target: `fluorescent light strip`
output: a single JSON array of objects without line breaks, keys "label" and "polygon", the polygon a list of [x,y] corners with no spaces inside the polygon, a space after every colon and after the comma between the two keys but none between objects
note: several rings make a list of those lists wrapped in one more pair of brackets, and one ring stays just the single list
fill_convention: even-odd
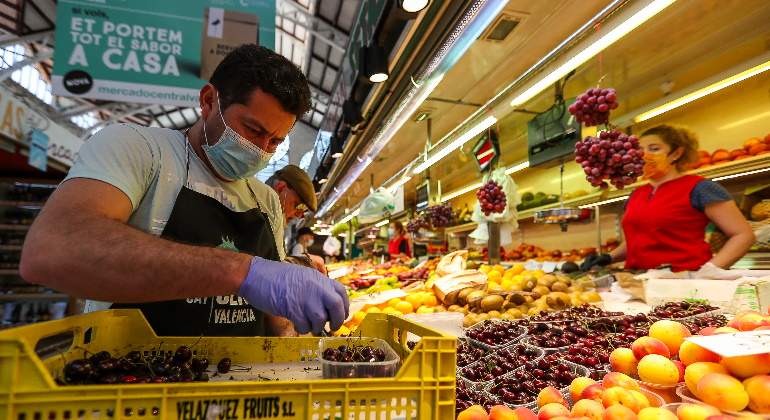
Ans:
[{"label": "fluorescent light strip", "polygon": [[454,141],[431,156],[424,162],[419,165],[413,170],[413,174],[419,174],[437,162],[445,157],[450,153],[459,148],[465,143],[481,133],[493,125],[498,121],[496,117],[492,116],[489,116],[478,124],[461,135]]},{"label": "fluorescent light strip", "polygon": [[713,178],[712,181],[719,181],[741,177],[755,174],[770,171],[770,168],[761,168],[763,169],[759,169],[740,173],[736,174],[728,175],[720,177]]},{"label": "fluorescent light strip", "polygon": [[356,210],[344,217],[338,222],[336,223],[338,224],[342,223],[346,223],[353,219],[355,217],[360,213],[360,209],[356,209]]},{"label": "fluorescent light strip", "polygon": [[752,68],[695,91],[648,111],[638,115],[634,118],[634,122],[639,123],[650,119],[677,108],[701,98],[764,72],[770,70],[770,61],[768,61]]},{"label": "fluorescent light strip", "polygon": [[506,175],[510,175],[512,174],[523,170],[529,168],[530,164],[528,160],[513,166],[512,167],[507,169],[505,172]]},{"label": "fluorescent light strip", "polygon": [[593,43],[568,60],[551,73],[544,77],[513,99],[509,104],[513,107],[521,106],[557,81],[564,77],[570,72],[586,62],[636,28],[648,20],[673,3],[676,0],[653,0],[653,1]]},{"label": "fluorescent light strip", "polygon": [[389,187],[386,188],[392,193],[395,192],[398,188],[404,185],[410,181],[412,177],[408,176],[405,176],[400,179],[395,183]]},{"label": "fluorescent light strip", "polygon": [[390,220],[386,219],[379,222],[374,225],[376,227],[381,227],[388,224]]},{"label": "fluorescent light strip", "polygon": [[625,196],[617,197],[615,198],[602,201],[595,203],[579,206],[580,209],[584,209],[596,207],[604,205],[622,201],[626,200],[629,196],[627,195]]},{"label": "fluorescent light strip", "polygon": [[458,190],[451,192],[444,196],[442,196],[440,202],[443,203],[447,201],[477,189],[479,189],[482,185],[481,181],[467,186]]}]

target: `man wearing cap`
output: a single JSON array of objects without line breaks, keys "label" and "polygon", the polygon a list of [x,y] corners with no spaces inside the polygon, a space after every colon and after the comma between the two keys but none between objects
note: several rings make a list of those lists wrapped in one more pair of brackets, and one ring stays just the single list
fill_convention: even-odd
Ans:
[{"label": "man wearing cap", "polygon": [[278,195],[284,216],[287,225],[292,219],[304,217],[305,212],[309,210],[315,212],[317,209],[317,200],[312,182],[308,176],[302,169],[295,165],[288,165],[277,171],[268,179],[266,183],[275,190]]}]

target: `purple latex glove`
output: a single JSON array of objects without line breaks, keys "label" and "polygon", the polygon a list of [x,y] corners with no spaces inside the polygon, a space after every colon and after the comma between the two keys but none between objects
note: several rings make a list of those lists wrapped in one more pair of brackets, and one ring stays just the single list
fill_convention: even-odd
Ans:
[{"label": "purple latex glove", "polygon": [[323,275],[316,270],[297,265],[268,260],[258,257],[253,257],[249,271],[239,290],[239,295],[244,298],[253,306],[263,312],[287,318],[292,321],[297,332],[303,334],[311,331],[317,334],[321,333],[327,321],[331,323],[331,330],[337,330],[349,315],[349,304],[347,294],[342,284]]}]

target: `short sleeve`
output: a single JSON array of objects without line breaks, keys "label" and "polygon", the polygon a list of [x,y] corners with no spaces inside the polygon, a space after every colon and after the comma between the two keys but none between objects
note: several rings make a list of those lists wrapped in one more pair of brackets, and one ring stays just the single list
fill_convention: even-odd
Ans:
[{"label": "short sleeve", "polygon": [[160,162],[160,152],[155,143],[151,142],[134,127],[124,124],[115,124],[104,128],[95,134],[85,142],[78,152],[78,156],[74,164],[71,168],[65,180],[84,178],[98,180],[109,184],[119,189],[130,199],[134,211],[138,206],[156,173]]},{"label": "short sleeve", "polygon": [[705,210],[706,206],[713,203],[733,200],[733,198],[726,189],[716,182],[709,180],[703,180],[698,182],[691,192],[690,199],[692,207],[702,212]]}]

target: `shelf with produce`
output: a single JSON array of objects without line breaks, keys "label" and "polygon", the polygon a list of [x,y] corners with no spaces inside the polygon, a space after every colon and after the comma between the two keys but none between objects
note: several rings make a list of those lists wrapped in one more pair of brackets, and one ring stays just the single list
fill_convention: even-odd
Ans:
[{"label": "shelf with produce", "polygon": [[42,208],[45,202],[43,201],[22,201],[4,200],[0,200],[0,206],[13,207],[19,207],[24,208],[37,209]]},{"label": "shelf with produce", "polygon": [[449,235],[453,235],[459,233],[470,232],[476,229],[478,223],[474,222],[470,222],[462,224],[445,228],[445,234]]}]

